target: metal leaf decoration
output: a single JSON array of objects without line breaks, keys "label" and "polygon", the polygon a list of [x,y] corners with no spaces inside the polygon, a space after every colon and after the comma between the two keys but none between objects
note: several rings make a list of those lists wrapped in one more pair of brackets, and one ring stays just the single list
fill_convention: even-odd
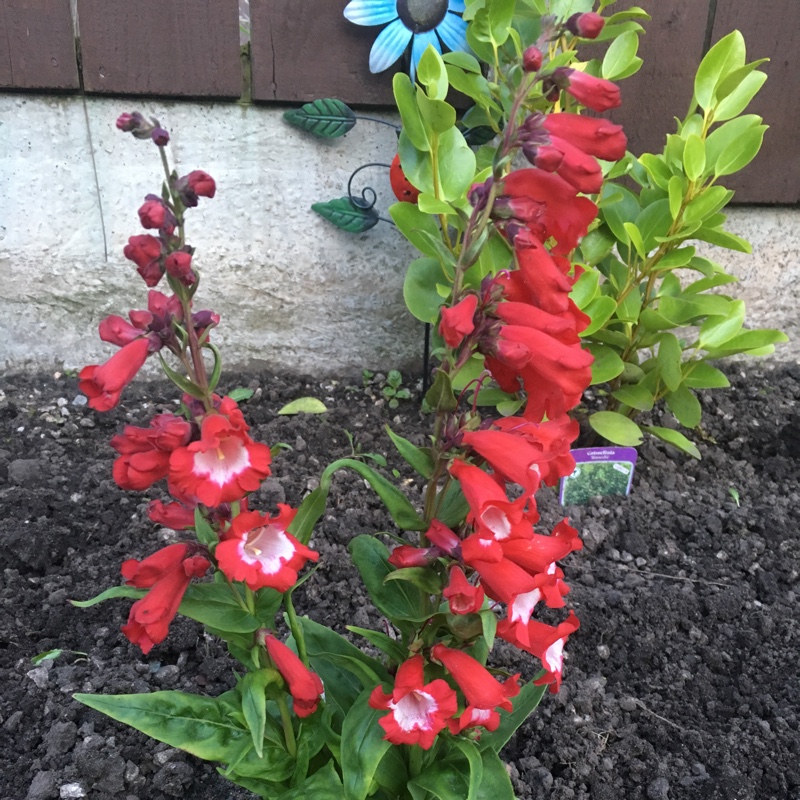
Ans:
[{"label": "metal leaf decoration", "polygon": [[304,105],[299,109],[292,109],[284,113],[284,119],[289,123],[305,131],[323,138],[334,138],[341,137],[354,127],[356,123],[356,117],[353,111],[344,103],[338,99],[328,98],[313,101]]},{"label": "metal leaf decoration", "polygon": [[360,207],[352,202],[349,197],[345,196],[337,199],[313,204],[312,209],[337,227],[351,233],[359,233],[369,230],[379,222],[379,214],[373,207],[365,208]]}]

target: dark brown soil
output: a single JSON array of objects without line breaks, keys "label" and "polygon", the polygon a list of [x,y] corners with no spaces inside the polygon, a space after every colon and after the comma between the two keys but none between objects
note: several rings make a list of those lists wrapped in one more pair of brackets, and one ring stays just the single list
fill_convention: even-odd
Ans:
[{"label": "dark brown soil", "polygon": [[[562,693],[546,699],[504,753],[519,798],[563,800],[798,800],[800,796],[800,624],[797,610],[800,573],[800,369],[797,365],[729,364],[733,388],[704,396],[703,461],[697,462],[654,442],[642,445],[632,495],[568,509],[587,546],[564,564],[582,627],[571,640]],[[145,657],[119,633],[130,601],[114,601],[83,611],[68,605],[68,598],[85,599],[118,582],[120,562],[154,552],[169,534],[146,520],[146,497],[121,492],[111,480],[111,437],[126,420],[144,425],[158,406],[173,407],[174,392],[163,384],[135,384],[115,412],[100,416],[81,404],[74,377],[11,376],[0,379],[0,544],[5,562],[0,585],[0,746],[7,762],[0,773],[1,800],[89,797],[93,800],[198,800],[251,798],[216,775],[214,768],[108,720],[70,699],[73,691],[115,693],[173,688],[216,695],[232,685],[231,663],[218,643],[192,621],[175,621],[168,640]],[[428,424],[411,401],[392,411],[365,393],[360,380],[325,383],[261,374],[229,380],[228,388],[247,383],[260,389],[245,409],[258,440],[290,444],[253,505],[265,509],[277,502],[298,503],[328,461],[351,453],[345,430],[351,431],[360,450],[385,454],[391,468],[403,469],[383,429],[385,423],[420,442]],[[356,476],[344,474],[336,479],[328,511],[313,537],[323,565],[307,586],[299,611],[336,627],[380,624],[344,551],[353,534],[388,529],[379,502]],[[322,416],[278,417],[274,411],[287,401],[306,395],[319,396],[331,410]],[[563,513],[551,491],[538,495],[545,523]],[[55,648],[73,651],[34,668],[30,657]],[[504,649],[494,659],[508,664],[519,655]],[[523,673],[530,677],[536,665],[523,655]]]}]

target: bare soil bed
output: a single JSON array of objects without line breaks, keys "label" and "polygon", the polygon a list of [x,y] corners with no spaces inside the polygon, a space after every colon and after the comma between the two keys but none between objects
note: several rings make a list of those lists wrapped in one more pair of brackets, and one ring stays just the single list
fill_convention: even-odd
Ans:
[{"label": "bare soil bed", "polygon": [[[548,697],[503,753],[519,800],[798,800],[800,796],[800,524],[800,366],[741,362],[727,366],[734,387],[703,396],[704,431],[699,462],[651,441],[641,447],[632,496],[600,499],[567,510],[587,545],[564,563],[581,629],[570,641],[561,694]],[[0,378],[0,553],[0,747],[6,760],[0,774],[1,800],[42,800],[83,797],[99,800],[242,800],[253,796],[226,783],[212,767],[117,724],[71,700],[73,691],[115,693],[171,688],[217,695],[232,685],[232,664],[220,644],[189,620],[176,620],[168,640],[145,657],[119,633],[130,601],[113,601],[84,611],[70,606],[67,599],[85,599],[120,581],[120,562],[154,552],[171,534],[147,521],[145,496],[120,491],[111,479],[111,437],[126,421],[144,425],[157,407],[171,408],[175,392],[163,384],[134,383],[116,411],[101,416],[85,407],[73,377],[17,375]],[[258,391],[244,409],[257,440],[291,444],[252,505],[265,510],[277,502],[298,503],[328,461],[351,454],[348,430],[360,451],[383,453],[416,499],[418,492],[383,430],[386,423],[420,443],[429,425],[412,400],[391,411],[357,379],[332,382],[260,373],[229,378],[227,388],[249,384]],[[344,549],[353,534],[385,530],[389,524],[379,502],[356,476],[344,473],[336,479],[328,510],[311,543],[321,552],[321,567],[299,598],[299,611],[344,633],[344,624],[380,625]],[[306,394],[320,397],[330,410],[321,416],[278,417],[275,412],[286,402]],[[545,524],[564,515],[552,490],[538,495]],[[59,658],[34,667],[30,657],[57,647],[65,650]],[[500,649],[494,661],[510,666],[518,654]],[[519,667],[528,678],[537,666],[524,654]]]}]

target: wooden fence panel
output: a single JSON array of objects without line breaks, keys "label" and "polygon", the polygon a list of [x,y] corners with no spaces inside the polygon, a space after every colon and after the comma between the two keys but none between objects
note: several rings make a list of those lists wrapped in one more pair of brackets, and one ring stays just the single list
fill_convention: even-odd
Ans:
[{"label": "wooden fence panel", "polygon": [[646,9],[653,19],[644,23],[646,33],[640,37],[639,55],[645,60],[642,69],[633,76],[621,82],[622,106],[609,114],[614,121],[623,126],[629,139],[629,149],[636,154],[647,152],[662,152],[667,134],[675,131],[674,117],[684,118],[693,94],[693,80],[696,69],[702,57],[709,9],[707,0],[674,0],[642,3],[625,0],[612,6],[613,10],[623,10],[637,4]]},{"label": "wooden fence panel", "polygon": [[250,0],[253,99],[304,102],[318,98],[335,97],[349,103],[380,105],[393,105],[392,81],[393,68],[377,75],[370,74],[368,66],[370,48],[381,27],[360,27],[346,20],[342,13],[349,0]]},{"label": "wooden fence panel", "polygon": [[748,61],[768,56],[771,61],[760,68],[770,76],[750,107],[749,112],[759,114],[770,127],[765,136],[763,148],[754,161],[739,175],[723,179],[724,185],[736,190],[735,201],[740,202],[777,203],[800,203],[800,85],[798,52],[800,48],[800,3],[796,0],[758,0],[757,4],[735,0],[718,0],[713,35],[714,43],[735,28],[741,30],[746,40]]},{"label": "wooden fence panel", "polygon": [[198,97],[237,98],[241,96],[243,83],[239,41],[238,0],[78,0],[84,85],[87,92],[125,94]]},{"label": "wooden fence panel", "polygon": [[74,90],[79,88],[79,84],[73,27],[69,0],[0,0],[0,89],[29,89]]}]

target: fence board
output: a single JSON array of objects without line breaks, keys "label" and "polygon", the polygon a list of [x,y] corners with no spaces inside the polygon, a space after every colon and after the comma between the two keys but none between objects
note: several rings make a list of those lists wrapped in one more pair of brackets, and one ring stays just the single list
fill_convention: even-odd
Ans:
[{"label": "fence board", "polygon": [[234,98],[241,97],[242,87],[237,0],[134,0],[78,0],[84,85],[87,92],[123,94]]},{"label": "fence board", "polygon": [[613,120],[623,126],[629,138],[629,149],[636,154],[662,151],[666,134],[675,131],[674,117],[684,118],[692,98],[694,73],[702,57],[708,18],[708,0],[676,0],[642,3],[627,0],[614,5],[611,10],[624,10],[638,4],[650,13],[652,19],[643,23],[646,33],[641,37],[639,54],[644,60],[642,70],[620,83],[622,94],[622,107],[609,114]]},{"label": "fence board", "polygon": [[734,29],[742,30],[747,45],[748,61],[767,56],[772,60],[760,68],[770,76],[748,109],[749,113],[759,114],[770,127],[766,134],[762,150],[753,162],[739,175],[725,178],[723,184],[736,190],[736,202],[781,203],[800,203],[800,82],[798,78],[800,41],[800,3],[796,0],[759,0],[757,6],[737,0],[718,0],[712,41],[716,41]]},{"label": "fence board", "polygon": [[393,105],[391,79],[395,68],[374,76],[368,71],[369,52],[380,27],[363,27],[355,25],[344,18],[342,12],[348,0],[251,0],[251,49],[253,76],[253,99],[258,100],[276,100],[302,102],[324,97],[336,97],[348,103],[383,105]]},{"label": "fence board", "polygon": [[41,89],[74,90],[79,88],[79,84],[73,28],[69,0],[0,0],[0,89]]}]

